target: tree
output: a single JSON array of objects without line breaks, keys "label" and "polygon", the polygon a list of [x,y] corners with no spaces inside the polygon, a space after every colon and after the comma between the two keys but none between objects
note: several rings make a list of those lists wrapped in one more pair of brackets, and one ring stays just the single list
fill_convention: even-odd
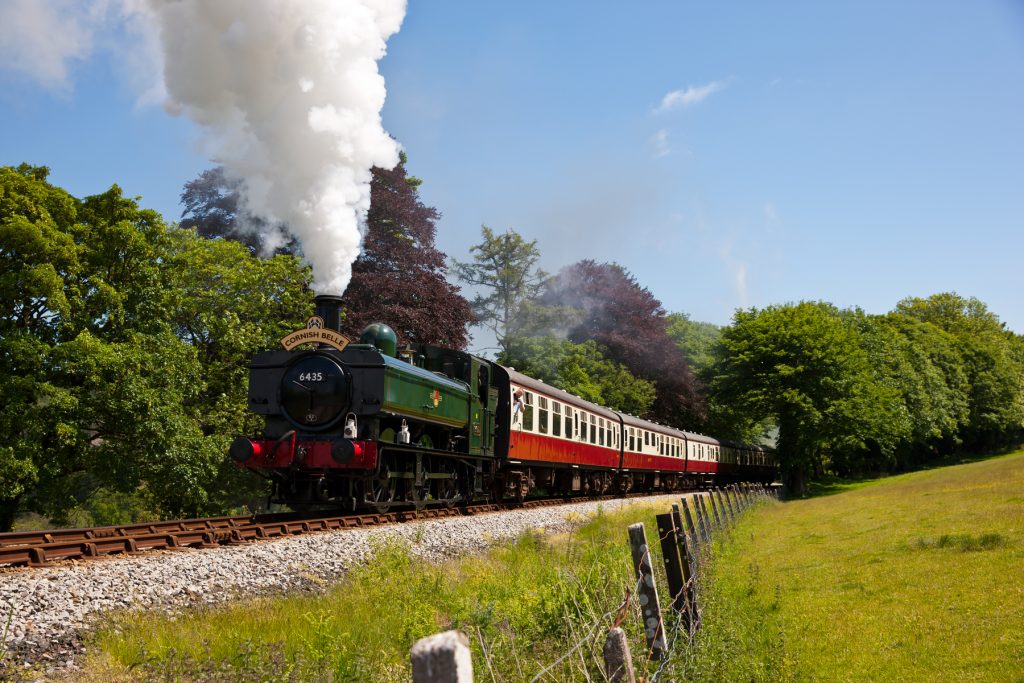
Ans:
[{"label": "tree", "polygon": [[635,377],[622,365],[608,360],[595,342],[589,341],[579,344],[550,337],[515,337],[510,339],[508,350],[499,358],[500,362],[530,376],[585,399],[613,409],[636,415],[645,414],[654,402],[656,391],[653,383]]},{"label": "tree", "polygon": [[692,321],[686,313],[672,313],[667,316],[668,325],[666,331],[668,335],[676,344],[682,352],[688,364],[698,376],[702,377],[711,367],[714,361],[714,350],[721,337],[722,328],[711,323]]},{"label": "tree", "polygon": [[227,442],[253,422],[246,412],[246,365],[255,351],[271,346],[309,314],[308,272],[290,255],[261,261],[236,242],[199,238],[194,231],[167,227],[160,216],[125,197],[116,185],[105,193],[79,200],[46,182],[46,168],[0,167],[0,360],[0,526],[8,529],[18,508],[35,510],[63,524],[87,501],[114,493],[146,502],[138,507],[162,516],[219,512],[237,500],[236,471],[226,463]]},{"label": "tree", "polygon": [[939,293],[926,299],[908,298],[898,302],[896,312],[936,326],[956,338],[963,362],[969,389],[969,421],[962,431],[965,441],[973,446],[985,448],[1013,440],[1024,427],[1024,368],[1016,352],[1016,338],[982,302],[975,298],[965,298],[955,293]]},{"label": "tree", "polygon": [[[342,299],[345,308],[344,333],[357,338],[366,325],[373,322],[385,322],[394,328],[400,340],[436,344],[462,349],[467,343],[467,328],[473,318],[469,305],[456,287],[446,281],[445,255],[435,247],[437,210],[422,203],[417,192],[422,180],[406,174],[407,159],[403,152],[398,166],[390,171],[378,168],[372,169],[371,202],[361,254],[354,264],[352,280]],[[240,215],[240,184],[227,178],[221,167],[205,171],[186,185],[181,197],[184,207],[182,226],[195,228],[201,236],[240,242],[254,253],[261,253],[264,245],[258,228],[265,225],[257,217]],[[276,250],[278,255],[301,254],[301,246],[293,240],[286,247]]]},{"label": "tree", "polygon": [[898,410],[899,392],[876,381],[856,326],[842,317],[834,307],[827,303],[805,302],[736,312],[732,325],[723,331],[718,361],[715,366],[712,393],[716,401],[748,416],[751,421],[770,419],[778,426],[778,455],[786,487],[795,495],[803,495],[810,474],[825,468],[833,456],[848,457],[850,453],[873,449],[889,455],[896,444],[891,419]]},{"label": "tree", "polygon": [[471,304],[477,322],[494,331],[498,345],[502,352],[507,352],[512,337],[518,333],[524,305],[536,295],[547,275],[535,265],[541,256],[535,240],[527,242],[519,233],[511,229],[501,234],[496,234],[484,224],[481,228],[482,242],[470,248],[472,262],[455,262],[455,273],[462,282],[485,289],[484,293],[477,294]]},{"label": "tree", "polygon": [[893,311],[885,316],[872,318],[876,325],[889,329],[896,336],[888,343],[891,350],[879,349],[883,354],[894,358],[901,365],[894,368],[893,379],[899,387],[905,401],[911,423],[911,432],[909,443],[897,452],[898,466],[905,468],[939,455],[950,454],[961,442],[960,433],[969,421],[969,389],[964,364],[956,338],[935,325]]},{"label": "tree", "polygon": [[[228,178],[223,167],[218,166],[204,171],[194,179],[186,183],[180,196],[180,202],[184,208],[179,225],[185,228],[194,228],[200,236],[208,238],[220,238],[236,241],[246,246],[254,255],[265,252],[265,240],[263,235],[267,228],[266,220],[240,210],[242,185],[241,180]],[[283,247],[276,253],[297,253],[300,247],[293,238]]]},{"label": "tree", "polygon": [[536,302],[542,306],[572,309],[576,311],[575,322],[568,331],[568,340],[578,343],[592,340],[605,350],[609,359],[626,366],[633,375],[653,382],[657,388],[657,397],[647,416],[662,422],[692,429],[702,426],[707,418],[707,406],[701,388],[679,349],[667,333],[668,321],[659,301],[627,271],[617,264],[598,264],[593,261],[585,260],[565,268],[547,282]]},{"label": "tree", "polygon": [[469,303],[446,278],[445,255],[435,247],[437,210],[422,203],[417,189],[422,181],[405,173],[406,156],[402,153],[400,163],[391,171],[374,168],[371,189],[371,205],[368,213],[362,253],[353,266],[352,280],[343,297],[345,311],[344,332],[357,338],[366,325],[375,322],[386,322],[396,331],[400,342],[417,342],[464,349],[468,340],[467,327],[474,319]]}]

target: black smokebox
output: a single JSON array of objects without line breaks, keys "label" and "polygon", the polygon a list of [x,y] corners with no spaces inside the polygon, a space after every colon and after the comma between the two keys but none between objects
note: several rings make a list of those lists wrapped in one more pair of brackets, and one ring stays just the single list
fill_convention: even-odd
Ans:
[{"label": "black smokebox", "polygon": [[342,297],[333,295],[318,295],[314,298],[316,315],[323,319],[326,328],[340,332],[341,315],[342,307]]}]

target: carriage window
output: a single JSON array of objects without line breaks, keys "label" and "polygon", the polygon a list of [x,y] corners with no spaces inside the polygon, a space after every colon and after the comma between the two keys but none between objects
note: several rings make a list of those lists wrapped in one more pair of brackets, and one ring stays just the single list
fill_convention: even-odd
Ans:
[{"label": "carriage window", "polygon": [[523,429],[533,431],[533,422],[534,398],[532,392],[526,392],[525,397],[525,403],[523,413]]},{"label": "carriage window", "polygon": [[573,411],[571,407],[567,406],[565,408],[564,427],[564,431],[566,438],[573,438],[572,421],[572,415]]},{"label": "carriage window", "polygon": [[544,397],[539,397],[539,432],[545,435],[548,431],[548,417],[549,413],[548,406],[548,399]]},{"label": "carriage window", "polygon": [[585,413],[580,416],[580,425],[579,423],[580,436],[579,437],[581,441],[586,442],[588,438],[587,418]]},{"label": "carriage window", "polygon": [[604,419],[600,418],[598,421],[598,445],[605,446]]},{"label": "carriage window", "polygon": [[590,415],[590,444],[597,444],[596,423],[596,418],[594,415]]},{"label": "carriage window", "polygon": [[561,404],[553,401],[552,406],[553,417],[552,418],[552,432],[553,436],[561,436],[561,427],[562,423],[561,412]]},{"label": "carriage window", "polygon": [[634,452],[635,448],[635,438],[634,431],[631,427],[629,430],[629,450]]}]

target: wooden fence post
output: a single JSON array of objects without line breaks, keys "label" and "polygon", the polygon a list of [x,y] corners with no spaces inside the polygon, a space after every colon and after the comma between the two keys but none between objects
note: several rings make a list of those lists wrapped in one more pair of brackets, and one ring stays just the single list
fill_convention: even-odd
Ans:
[{"label": "wooden fence post", "polygon": [[707,537],[706,539],[709,543],[713,534],[714,529],[705,496],[701,495],[696,498],[696,503],[702,515],[705,525]]},{"label": "wooden fence post", "polygon": [[710,500],[712,512],[715,520],[715,526],[720,529],[722,525],[724,513],[720,517],[718,508],[715,499],[713,490],[708,490],[708,499]]},{"label": "wooden fence post", "polygon": [[681,615],[682,622],[689,632],[689,609],[686,583],[688,572],[685,567],[685,560],[681,557],[677,531],[673,515],[669,513],[656,515],[660,542],[664,558],[667,581],[670,595],[672,599],[671,605],[673,610]]},{"label": "wooden fence post", "polygon": [[635,683],[635,673],[626,636],[622,628],[617,627],[610,630],[607,636],[603,650],[606,677],[610,683]]},{"label": "wooden fence post", "polygon": [[644,621],[644,628],[651,659],[661,659],[667,654],[667,643],[663,625],[652,563],[643,523],[636,523],[628,527],[633,563],[636,570],[639,586],[639,600]]},{"label": "wooden fence post", "polygon": [[696,599],[696,589],[694,576],[696,572],[696,560],[689,542],[687,531],[683,524],[679,506],[673,503],[672,510],[673,521],[676,528],[677,541],[681,551],[683,563],[682,567],[687,603],[689,631],[692,635],[698,624],[698,612]]},{"label": "wooden fence post", "polygon": [[715,494],[718,500],[719,507],[722,512],[723,519],[728,523],[732,523],[732,513],[731,509],[727,507],[725,500],[722,494],[722,490],[719,488],[715,490]]},{"label": "wooden fence post", "polygon": [[710,540],[710,530],[701,505],[701,496],[697,493],[692,499],[702,542],[706,546]]},{"label": "wooden fence post", "polygon": [[471,653],[467,637],[459,631],[452,630],[423,638],[415,643],[410,653],[414,683],[473,683],[473,678]]},{"label": "wooden fence post", "polygon": [[738,517],[742,511],[738,499],[735,495],[734,485],[730,485],[725,492],[730,505],[730,508],[734,510],[734,519]]},{"label": "wooden fence post", "polygon": [[682,497],[680,500],[685,517],[691,541],[691,552],[695,562],[693,566],[696,568],[696,564],[699,563],[700,545],[698,537],[697,529],[690,511],[686,498]]}]

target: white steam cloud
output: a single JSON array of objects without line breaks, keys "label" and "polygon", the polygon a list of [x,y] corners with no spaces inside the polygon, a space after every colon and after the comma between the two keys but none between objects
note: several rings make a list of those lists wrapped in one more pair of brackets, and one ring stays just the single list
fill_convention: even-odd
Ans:
[{"label": "white steam cloud", "polygon": [[376,63],[385,55],[387,39],[399,30],[405,13],[405,0],[151,0],[150,7],[162,49],[168,111],[187,116],[200,126],[207,153],[224,167],[229,178],[242,181],[244,209],[273,227],[263,243],[271,250],[287,241],[278,227],[284,225],[298,238],[314,274],[314,288],[320,293],[342,294],[350,281],[352,265],[359,253],[362,223],[370,203],[371,167],[392,168],[398,162],[399,146],[382,127],[380,113],[387,92]]}]

